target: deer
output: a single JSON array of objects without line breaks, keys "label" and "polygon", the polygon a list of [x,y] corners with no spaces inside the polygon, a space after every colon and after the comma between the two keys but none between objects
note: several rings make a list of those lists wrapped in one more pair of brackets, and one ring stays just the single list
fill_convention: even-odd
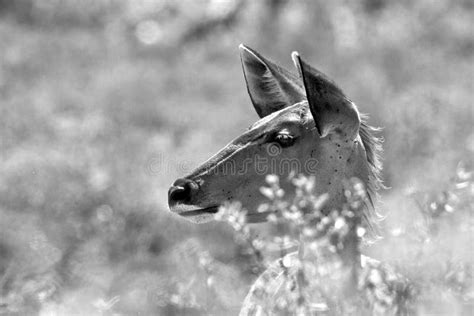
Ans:
[{"label": "deer", "polygon": [[[358,178],[365,186],[368,198],[361,215],[366,229],[375,234],[378,217],[374,204],[378,189],[384,186],[381,177],[381,139],[376,135],[378,130],[367,123],[368,117],[360,113],[358,108],[328,76],[306,63],[297,51],[290,54],[297,71],[297,76],[242,43],[239,47],[241,61],[248,94],[259,119],[245,131],[189,174],[176,180],[167,192],[170,211],[194,223],[205,223],[213,220],[221,205],[230,201],[239,201],[246,212],[246,221],[253,224],[264,223],[268,217],[268,212],[259,212],[258,208],[266,199],[259,190],[265,183],[266,176],[271,173],[279,176],[281,186],[287,193],[284,198],[292,199],[290,174],[299,173],[315,178],[314,195],[328,195],[322,211],[327,212],[341,207],[345,201],[344,184],[345,179]],[[253,286],[244,302],[244,307],[241,312],[242,316],[251,314],[255,288]],[[279,263],[274,263],[259,278],[265,278],[279,273]],[[372,259],[361,255],[354,259],[359,265]],[[282,169],[274,166],[287,166]]]}]

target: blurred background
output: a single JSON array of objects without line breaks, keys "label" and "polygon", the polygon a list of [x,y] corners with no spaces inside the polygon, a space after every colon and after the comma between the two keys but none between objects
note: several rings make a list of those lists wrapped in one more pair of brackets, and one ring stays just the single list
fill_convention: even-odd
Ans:
[{"label": "blurred background", "polygon": [[290,53],[297,49],[306,60],[333,78],[364,113],[370,114],[370,125],[384,127],[384,180],[389,189],[381,192],[381,209],[390,221],[410,221],[416,211],[412,193],[444,190],[460,161],[469,165],[474,149],[474,133],[472,127],[474,20],[473,1],[408,1],[366,0],[357,1],[217,0],[178,1],[166,0],[0,0],[0,8],[0,256],[0,315],[166,315],[236,314],[254,276],[247,259],[234,243],[231,229],[221,223],[191,225],[167,212],[167,189],[174,180],[190,171],[258,119],[247,95],[237,47],[242,42],[292,70]]}]

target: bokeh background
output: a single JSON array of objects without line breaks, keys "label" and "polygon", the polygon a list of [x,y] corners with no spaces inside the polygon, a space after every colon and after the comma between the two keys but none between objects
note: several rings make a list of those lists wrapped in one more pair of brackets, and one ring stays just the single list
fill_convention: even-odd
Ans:
[{"label": "bokeh background", "polygon": [[459,162],[470,165],[474,149],[472,105],[473,95],[474,6],[472,1],[406,1],[368,0],[355,1],[217,0],[178,1],[164,0],[0,0],[0,314],[15,315],[168,315],[235,314],[254,276],[248,261],[233,241],[232,229],[221,223],[192,225],[168,213],[166,193],[170,184],[210,156],[257,119],[246,92],[237,47],[242,42],[292,70],[290,52],[297,49],[306,60],[334,78],[363,112],[371,114],[370,125],[384,127],[384,178],[389,190],[382,191],[380,208],[391,222],[410,222],[417,212],[413,192],[437,192],[445,189]]}]

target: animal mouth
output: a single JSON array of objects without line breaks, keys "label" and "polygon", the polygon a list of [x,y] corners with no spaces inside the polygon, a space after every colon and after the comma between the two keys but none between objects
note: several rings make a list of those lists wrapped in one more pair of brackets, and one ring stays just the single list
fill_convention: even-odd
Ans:
[{"label": "animal mouth", "polygon": [[204,208],[186,211],[179,213],[180,216],[187,217],[195,216],[205,214],[214,214],[218,212],[218,210],[219,206],[212,206]]}]

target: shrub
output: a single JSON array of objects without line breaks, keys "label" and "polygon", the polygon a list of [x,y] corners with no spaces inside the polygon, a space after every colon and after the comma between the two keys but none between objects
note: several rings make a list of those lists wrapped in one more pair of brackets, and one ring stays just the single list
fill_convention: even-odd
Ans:
[{"label": "shrub", "polygon": [[[229,223],[235,231],[236,241],[245,249],[245,253],[253,257],[254,272],[265,270],[254,283],[243,304],[241,315],[402,315],[441,311],[454,304],[457,312],[461,313],[472,301],[472,259],[446,256],[447,246],[444,242],[445,236],[439,235],[443,231],[461,228],[464,235],[469,234],[465,221],[472,196],[472,174],[461,165],[451,186],[433,199],[428,199],[419,205],[424,223],[420,229],[395,236],[385,226],[384,234],[385,238],[377,242],[378,247],[392,247],[396,238],[399,247],[418,248],[417,260],[401,257],[393,266],[359,254],[360,248],[366,246],[368,228],[364,227],[362,219],[367,197],[363,183],[355,178],[345,183],[346,204],[339,210],[325,211],[324,206],[327,196],[314,196],[313,191],[315,179],[311,177],[297,176],[292,178],[296,194],[292,202],[285,201],[285,192],[280,188],[278,177],[271,175],[267,177],[268,186],[261,188],[261,192],[268,198],[268,202],[259,207],[259,212],[269,212],[268,220],[272,227],[272,234],[267,238],[253,236],[251,227],[245,222],[245,212],[238,203],[229,204],[221,208],[215,219]],[[437,263],[444,267],[444,271],[433,270],[432,258],[445,259]],[[273,261],[274,252],[279,252],[280,258]],[[413,238],[409,246],[403,238]]]}]

